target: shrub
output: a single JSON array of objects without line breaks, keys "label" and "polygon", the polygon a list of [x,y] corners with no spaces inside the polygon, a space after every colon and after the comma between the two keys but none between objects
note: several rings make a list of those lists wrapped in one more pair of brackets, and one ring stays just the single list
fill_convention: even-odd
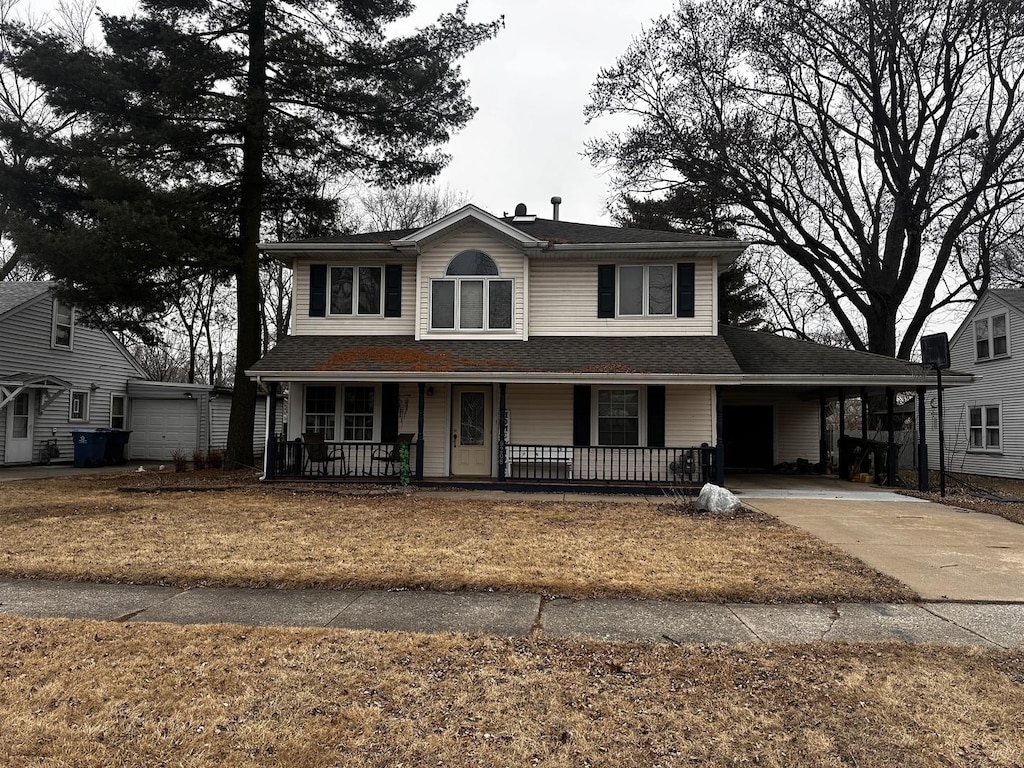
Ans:
[{"label": "shrub", "polygon": [[217,449],[211,449],[207,455],[207,466],[212,469],[221,469],[223,466],[223,452]]},{"label": "shrub", "polygon": [[172,455],[172,458],[176,472],[186,472],[188,469],[188,457],[180,450],[176,449]]},{"label": "shrub", "polygon": [[195,450],[192,455],[192,459],[195,470],[202,470],[206,468],[206,455],[201,450]]}]

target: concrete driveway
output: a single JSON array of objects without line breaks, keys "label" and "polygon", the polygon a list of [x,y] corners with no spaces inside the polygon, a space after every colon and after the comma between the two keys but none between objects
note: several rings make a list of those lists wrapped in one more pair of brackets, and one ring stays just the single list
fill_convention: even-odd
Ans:
[{"label": "concrete driveway", "polygon": [[902,581],[926,600],[1024,602],[1024,527],[1000,517],[894,495],[881,490],[849,485],[850,495],[828,496],[812,485],[804,495],[796,488],[786,489],[786,493],[769,493],[780,489],[743,489],[740,496],[746,504],[776,517],[846,551],[872,567]]}]

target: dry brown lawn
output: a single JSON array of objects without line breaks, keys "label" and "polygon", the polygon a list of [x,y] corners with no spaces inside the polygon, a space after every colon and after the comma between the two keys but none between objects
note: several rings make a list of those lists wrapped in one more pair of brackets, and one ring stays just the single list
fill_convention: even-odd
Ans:
[{"label": "dry brown lawn", "polygon": [[754,512],[731,519],[708,519],[673,513],[663,505],[644,503],[569,503],[441,497],[428,491],[405,495],[351,497],[330,492],[293,491],[261,486],[202,492],[129,493],[116,487],[126,480],[106,477],[83,481],[79,478],[5,484],[0,499],[0,575],[90,581],[193,585],[356,588],[497,589],[573,597],[634,597],[709,601],[795,602],[812,601],[901,601],[914,597],[907,588],[805,533]]},{"label": "dry brown lawn", "polygon": [[[1012,479],[947,472],[946,497],[940,497],[940,480],[938,472],[930,472],[930,490],[927,494],[913,490],[905,491],[907,494],[952,506],[997,515],[1019,524],[1024,524],[1024,480]],[[911,478],[908,473],[903,479],[909,487],[916,488],[917,484],[916,474]]]},{"label": "dry brown lawn", "polygon": [[0,764],[10,767],[263,766],[525,766],[675,766],[748,764],[770,766],[1020,766],[1024,748],[1024,657],[1018,654],[902,645],[812,645],[740,648],[623,644],[331,631],[97,623],[0,617]]}]

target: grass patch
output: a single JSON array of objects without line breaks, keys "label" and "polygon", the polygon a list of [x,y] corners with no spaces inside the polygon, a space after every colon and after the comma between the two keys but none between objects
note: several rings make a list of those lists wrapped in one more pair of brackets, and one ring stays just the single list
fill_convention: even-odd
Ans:
[{"label": "grass patch", "polygon": [[631,597],[707,601],[792,602],[825,601],[900,601],[914,597],[906,587],[803,532],[756,512],[729,519],[710,519],[670,513],[666,507],[647,503],[571,503],[441,497],[424,491],[407,496],[348,497],[326,492],[285,490],[255,486],[199,494],[171,490],[145,494],[117,491],[124,478],[74,479],[6,484],[0,507],[0,575],[90,581],[191,585],[356,588],[496,589],[573,597]]},{"label": "grass patch", "polygon": [[756,764],[766,766],[1017,766],[1024,751],[1024,658],[1018,653],[897,645],[852,646],[832,644],[739,648],[625,644],[332,631],[124,624],[0,617],[0,763],[15,768],[43,765],[105,766],[395,766],[399,765],[576,766],[671,766]]},{"label": "grass patch", "polygon": [[[983,512],[999,516],[1019,524],[1024,524],[1024,480],[975,475],[947,472],[945,498],[939,495],[940,481],[939,472],[931,472],[929,477],[930,491],[925,493],[914,490],[902,491],[906,494],[951,506],[978,512]],[[912,479],[905,475],[904,482],[912,488],[916,487],[917,479],[915,474]]]}]

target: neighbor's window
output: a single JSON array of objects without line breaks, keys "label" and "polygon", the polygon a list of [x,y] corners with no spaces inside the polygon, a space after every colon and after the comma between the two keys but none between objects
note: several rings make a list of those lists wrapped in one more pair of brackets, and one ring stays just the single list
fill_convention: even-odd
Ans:
[{"label": "neighbor's window", "polygon": [[53,347],[71,349],[73,340],[74,314],[74,308],[66,305],[57,300],[53,301],[53,317],[51,342]]},{"label": "neighbor's window", "polygon": [[321,433],[326,441],[333,441],[335,437],[337,393],[335,386],[306,386],[305,391],[305,431]]},{"label": "neighbor's window", "polygon": [[1006,356],[1008,352],[1007,315],[1006,313],[979,319],[975,321],[976,343],[976,360],[983,360]]},{"label": "neighbor's window", "polygon": [[615,389],[599,389],[597,393],[597,422],[598,446],[640,446],[640,393],[638,389],[617,388]]},{"label": "neighbor's window", "polygon": [[76,421],[83,421],[88,420],[89,392],[85,391],[72,391],[70,398],[69,420]]},{"label": "neighbor's window", "polygon": [[621,265],[619,269],[618,282],[618,312],[619,316],[671,315],[674,311],[674,283],[675,267],[671,265]]},{"label": "neighbor's window", "polygon": [[111,395],[110,422],[110,427],[116,429],[124,429],[126,426],[126,406],[127,398],[122,395]]},{"label": "neighbor's window", "polygon": [[464,330],[475,331],[498,330],[511,330],[513,326],[512,302],[513,298],[513,280],[501,278],[496,264],[492,258],[481,251],[470,250],[461,252],[452,259],[447,268],[445,278],[431,281],[431,328],[443,330]]},{"label": "neighbor's window", "polygon": [[380,315],[382,310],[382,292],[383,288],[382,267],[330,267],[330,301],[329,310],[331,315]]},{"label": "neighbor's window", "polygon": [[993,451],[1001,449],[1001,406],[997,405],[969,406],[969,440],[971,449]]},{"label": "neighbor's window", "polygon": [[373,442],[374,414],[374,388],[370,386],[347,386],[344,390],[343,404],[344,436],[344,441],[367,442]]}]

